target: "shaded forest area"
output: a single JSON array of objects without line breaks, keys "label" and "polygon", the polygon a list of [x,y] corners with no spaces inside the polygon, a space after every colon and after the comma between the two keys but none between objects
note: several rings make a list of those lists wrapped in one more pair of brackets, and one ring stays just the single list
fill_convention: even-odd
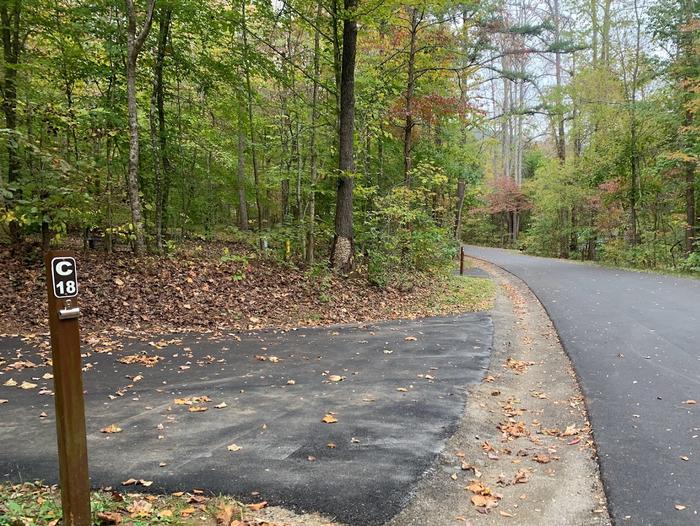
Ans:
[{"label": "shaded forest area", "polygon": [[223,239],[243,243],[301,267],[330,266],[344,273],[355,270],[384,287],[408,274],[449,270],[458,240],[518,247],[537,254],[600,260],[627,265],[700,271],[698,236],[698,126],[695,116],[700,104],[699,5],[691,0],[520,0],[514,1],[266,0],[3,0],[0,5],[3,52],[1,91],[5,126],[2,130],[0,238],[12,248],[66,243],[67,238],[83,237],[86,247],[171,255],[186,240]]}]

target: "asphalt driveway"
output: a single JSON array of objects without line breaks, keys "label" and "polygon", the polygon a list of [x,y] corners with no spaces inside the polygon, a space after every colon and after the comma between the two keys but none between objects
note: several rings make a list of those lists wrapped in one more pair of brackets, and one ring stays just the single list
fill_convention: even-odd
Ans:
[{"label": "asphalt driveway", "polygon": [[546,308],[574,365],[586,398],[600,459],[602,475],[612,517],[616,524],[655,525],[700,525],[700,409],[687,401],[700,401],[700,281],[648,273],[632,272],[552,259],[525,256],[513,251],[466,246],[466,254],[494,263],[524,280]]},{"label": "asphalt driveway", "polygon": [[[125,342],[123,350],[105,348],[84,358],[90,474],[94,486],[119,486],[129,478],[153,482],[149,487],[135,486],[136,490],[167,492],[196,489],[238,496],[245,501],[263,500],[300,511],[317,511],[352,525],[380,525],[406,505],[412,486],[430,468],[464,412],[467,384],[480,381],[489,364],[492,336],[491,318],[483,312],[458,316],[325,329],[303,329],[287,332],[271,331],[211,338],[204,336],[166,336],[154,342]],[[50,369],[21,340],[0,339],[0,398],[8,401],[0,404],[0,481],[57,480],[55,427]],[[101,429],[114,425],[122,432],[102,434]]]}]

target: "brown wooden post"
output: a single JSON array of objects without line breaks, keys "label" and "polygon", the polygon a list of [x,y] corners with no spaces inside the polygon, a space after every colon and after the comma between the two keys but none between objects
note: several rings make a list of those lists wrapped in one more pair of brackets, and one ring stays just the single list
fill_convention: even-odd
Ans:
[{"label": "brown wooden post", "polygon": [[460,247],[460,275],[463,275],[464,271],[464,249],[461,245]]},{"label": "brown wooden post", "polygon": [[45,257],[48,300],[48,314],[51,336],[54,382],[57,437],[58,445],[60,484],[63,515],[63,525],[68,526],[91,526],[90,493],[87,453],[87,447],[80,349],[77,269],[73,253],[55,250],[47,253]]}]

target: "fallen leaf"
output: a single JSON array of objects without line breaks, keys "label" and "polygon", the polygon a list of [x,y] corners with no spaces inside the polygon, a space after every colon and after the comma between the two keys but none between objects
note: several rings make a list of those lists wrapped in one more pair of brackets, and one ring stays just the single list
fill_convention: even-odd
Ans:
[{"label": "fallen leaf", "polygon": [[27,381],[23,381],[21,385],[19,387],[22,389],[28,390],[29,389],[33,389],[37,387],[37,384],[32,383]]},{"label": "fallen leaf", "polygon": [[136,479],[130,478],[125,481],[121,482],[123,486],[127,486],[134,485],[138,483],[138,480]]},{"label": "fallen leaf", "polygon": [[417,341],[417,338],[414,336],[407,336],[406,338],[405,336],[405,341]]},{"label": "fallen leaf", "polygon": [[254,511],[258,511],[268,506],[267,500],[262,502],[253,504],[249,504],[247,507],[251,510]]},{"label": "fallen leaf", "polygon": [[508,512],[504,511],[499,511],[499,513],[501,516],[510,518],[514,517],[514,515]]},{"label": "fallen leaf", "polygon": [[117,361],[121,363],[128,364],[134,364],[136,363],[141,364],[147,367],[152,367],[156,365],[158,361],[164,359],[160,356],[151,356],[144,354],[137,354],[135,355],[129,355],[121,357]]},{"label": "fallen leaf", "polygon": [[336,423],[338,422],[337,418],[333,415],[329,413],[324,416],[321,421],[324,423],[331,424]]},{"label": "fallen leaf", "polygon": [[483,495],[489,495],[492,493],[489,487],[484,484],[480,481],[472,480],[470,484],[468,485],[466,489],[471,492],[476,494]]},{"label": "fallen leaf", "polygon": [[529,432],[526,427],[526,423],[523,421],[510,421],[499,424],[499,428],[506,436],[515,438],[522,437],[529,435]]},{"label": "fallen leaf", "polygon": [[561,435],[562,436],[566,437],[567,436],[571,436],[575,435],[579,433],[579,430],[574,426],[576,425],[569,425]]},{"label": "fallen leaf", "polygon": [[122,519],[122,514],[115,512],[100,512],[95,515],[99,524],[112,525],[117,525],[121,523]]},{"label": "fallen leaf", "polygon": [[196,412],[204,412],[208,410],[208,407],[204,406],[192,406],[188,408],[188,411],[191,412],[195,413]]},{"label": "fallen leaf", "polygon": [[219,409],[221,409],[227,407],[227,404],[224,402],[222,402],[214,406],[214,408]]},{"label": "fallen leaf", "polygon": [[233,519],[234,512],[235,508],[232,504],[221,504],[216,514],[215,518],[217,526],[229,526]]},{"label": "fallen leaf", "polygon": [[532,458],[537,462],[542,464],[546,464],[550,462],[551,462],[551,457],[545,454],[539,453]]},{"label": "fallen leaf", "polygon": [[236,452],[242,449],[242,447],[238,446],[238,445],[234,443],[226,447],[228,451]]},{"label": "fallen leaf", "polygon": [[402,392],[407,392],[408,390],[409,389],[402,387],[400,387],[396,389],[397,391]]},{"label": "fallen leaf", "polygon": [[112,424],[106,427],[105,427],[100,430],[102,433],[111,434],[118,433],[122,432],[122,429],[115,424]]},{"label": "fallen leaf", "polygon": [[687,507],[687,506],[679,504],[677,504],[673,506],[676,510],[681,511],[685,510]]},{"label": "fallen leaf", "polygon": [[124,286],[124,281],[119,278],[114,278],[114,280],[113,280],[116,285],[120,287]]},{"label": "fallen leaf", "polygon": [[693,405],[697,404],[696,400],[690,399],[685,401],[682,403],[689,405]]},{"label": "fallen leaf", "polygon": [[519,469],[516,473],[514,477],[514,481],[512,481],[516,484],[520,484],[528,482],[530,479],[531,472],[527,469]]},{"label": "fallen leaf", "polygon": [[343,380],[344,378],[343,376],[337,375],[330,375],[329,377],[328,375],[328,380],[332,382],[339,382]]},{"label": "fallen leaf", "polygon": [[8,400],[6,399],[0,399],[0,405],[7,403],[8,403]]},{"label": "fallen leaf", "polygon": [[471,500],[472,504],[477,507],[489,509],[497,506],[499,500],[496,496],[490,495],[472,495]]},{"label": "fallen leaf", "polygon": [[525,372],[528,367],[535,364],[535,362],[527,361],[516,360],[509,357],[506,361],[505,366],[513,370],[518,374]]}]

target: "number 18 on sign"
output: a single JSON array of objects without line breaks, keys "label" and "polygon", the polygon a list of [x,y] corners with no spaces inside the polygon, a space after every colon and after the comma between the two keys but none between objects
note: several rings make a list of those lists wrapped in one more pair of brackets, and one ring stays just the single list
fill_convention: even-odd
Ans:
[{"label": "number 18 on sign", "polygon": [[48,314],[51,336],[59,465],[59,474],[64,526],[87,526],[91,524],[89,493],[90,488],[87,458],[87,449],[80,348],[77,268],[76,261],[71,253],[63,251],[50,251],[45,257],[48,304]]},{"label": "number 18 on sign", "polygon": [[77,296],[77,276],[76,263],[74,257],[53,257],[51,263],[53,288],[55,297],[60,299],[65,298],[72,298]]}]

